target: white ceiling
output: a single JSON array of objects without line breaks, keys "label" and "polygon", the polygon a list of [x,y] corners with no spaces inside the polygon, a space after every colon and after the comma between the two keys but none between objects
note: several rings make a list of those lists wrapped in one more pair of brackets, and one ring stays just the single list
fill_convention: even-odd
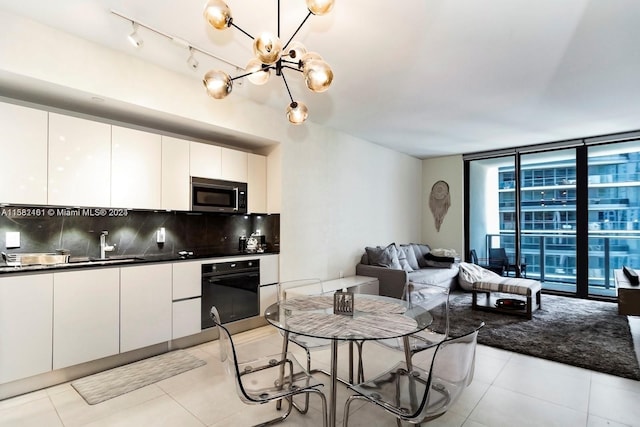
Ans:
[{"label": "white ceiling", "polygon": [[[329,91],[318,95],[308,91],[297,72],[287,74],[293,97],[307,104],[313,121],[420,158],[471,152],[635,130],[640,129],[640,24],[640,2],[636,0],[337,0],[333,12],[327,16],[311,16],[296,38],[321,55],[334,69],[335,79]],[[251,41],[237,30],[214,31],[206,26],[202,14],[204,0],[23,0],[0,0],[0,8],[192,76],[195,84],[200,85],[203,74],[210,68],[219,68],[237,76],[235,68],[196,53],[201,65],[195,72],[186,66],[187,48],[143,29],[139,31],[145,42],[141,49],[134,49],[125,41],[132,25],[109,12],[115,10],[153,28],[179,38],[243,67],[251,56]],[[265,30],[276,31],[276,0],[227,0],[237,25],[253,35]],[[281,79],[272,79],[266,86],[236,85],[231,96],[245,96],[283,111],[289,102]],[[282,39],[288,39],[307,12],[304,0],[281,0]]]}]

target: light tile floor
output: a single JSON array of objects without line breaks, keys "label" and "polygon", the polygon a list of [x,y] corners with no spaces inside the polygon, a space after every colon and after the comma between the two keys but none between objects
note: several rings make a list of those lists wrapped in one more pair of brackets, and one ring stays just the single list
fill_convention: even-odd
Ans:
[{"label": "light tile floor", "polygon": [[[477,355],[474,381],[449,412],[429,425],[474,427],[489,426],[550,426],[571,427],[640,426],[640,382],[625,379],[479,345]],[[240,402],[218,359],[218,343],[214,341],[188,349],[192,354],[207,361],[206,365],[94,406],[88,405],[68,383],[9,399],[0,402],[0,426],[132,426],[214,426],[248,426],[268,419],[276,414],[272,405],[249,406]],[[274,328],[266,326],[234,336],[240,352],[246,354],[267,354],[280,352],[281,336]],[[393,418],[371,405],[356,402],[352,406],[351,427],[396,426]],[[393,365],[401,355],[376,344],[365,344],[365,373],[369,375]],[[281,425],[298,426],[321,426],[322,422],[319,399],[312,397],[312,409],[304,416],[295,412]],[[314,365],[326,369],[329,356],[327,350],[313,352]],[[348,392],[339,385],[337,418],[340,424],[343,416],[343,404]],[[640,347],[640,317],[630,318],[637,347]],[[343,345],[339,349],[341,374],[346,376],[347,347]],[[305,354],[293,348],[301,361]]]}]

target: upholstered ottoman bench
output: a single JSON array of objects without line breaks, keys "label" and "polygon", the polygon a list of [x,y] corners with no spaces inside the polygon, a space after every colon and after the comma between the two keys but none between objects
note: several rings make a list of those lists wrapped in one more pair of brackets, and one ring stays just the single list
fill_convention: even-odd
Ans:
[{"label": "upholstered ottoman bench", "polygon": [[[523,316],[531,320],[533,312],[541,307],[541,283],[535,280],[523,278],[515,278],[499,276],[488,277],[473,283],[472,288],[472,309],[480,310],[493,311]],[[525,297],[524,301],[518,298],[500,300],[491,295],[493,293],[508,294]],[[478,304],[478,293],[485,294],[484,304]],[[497,302],[503,302],[504,304],[500,304]]]}]

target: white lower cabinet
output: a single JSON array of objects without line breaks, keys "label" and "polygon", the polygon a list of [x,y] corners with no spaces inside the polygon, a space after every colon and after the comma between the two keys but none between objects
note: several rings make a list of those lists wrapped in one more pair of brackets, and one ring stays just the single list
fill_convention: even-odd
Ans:
[{"label": "white lower cabinet", "polygon": [[106,268],[57,273],[53,273],[53,369],[58,369],[116,354],[119,352],[119,268]]},{"label": "white lower cabinet", "polygon": [[172,306],[173,312],[173,319],[172,338],[175,339],[195,334],[201,332],[201,298],[194,298],[190,299],[173,302]]},{"label": "white lower cabinet", "polygon": [[277,284],[272,284],[270,285],[266,285],[260,286],[260,315],[264,314],[266,308],[278,301],[277,300]]},{"label": "white lower cabinet", "polygon": [[201,261],[186,261],[173,264],[173,295],[172,339],[175,339],[201,332]]},{"label": "white lower cabinet", "polygon": [[264,255],[260,257],[260,313],[263,314],[268,306],[276,302],[277,300],[277,287],[276,285],[279,280],[279,255]]},{"label": "white lower cabinet", "polygon": [[41,274],[9,277],[0,278],[0,384],[47,372],[52,369],[52,350],[51,345],[52,335],[53,279],[53,274]]},{"label": "white lower cabinet", "polygon": [[277,283],[279,280],[279,255],[264,255],[259,257],[260,261],[260,286],[264,285]]},{"label": "white lower cabinet", "polygon": [[125,267],[121,269],[120,284],[121,299],[120,344],[120,352],[125,352],[170,340],[172,335],[172,264],[155,264],[151,265]]}]

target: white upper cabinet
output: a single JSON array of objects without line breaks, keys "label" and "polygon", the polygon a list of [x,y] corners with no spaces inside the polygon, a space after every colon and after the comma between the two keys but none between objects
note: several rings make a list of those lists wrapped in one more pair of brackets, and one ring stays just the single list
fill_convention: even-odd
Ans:
[{"label": "white upper cabinet", "polygon": [[49,129],[48,204],[55,205],[101,207],[110,207],[111,145],[111,125],[54,113],[49,113]]},{"label": "white upper cabinet", "polygon": [[231,181],[244,182],[246,183],[248,179],[248,154],[245,152],[225,148],[221,148],[221,175],[222,179]]},{"label": "white upper cabinet", "polygon": [[221,171],[222,147],[202,143],[190,142],[190,175],[197,177],[215,179],[221,179]]},{"label": "white upper cabinet", "polygon": [[141,131],[112,125],[111,154],[112,163],[111,172],[111,206],[123,208],[161,209],[161,136],[156,134]]},{"label": "white upper cabinet", "polygon": [[190,210],[190,174],[189,141],[179,139],[171,137],[162,136],[162,158],[161,185],[162,189],[161,202],[161,208],[171,210]]},{"label": "white upper cabinet", "polygon": [[248,209],[249,213],[267,213],[267,180],[266,157],[264,156],[253,154],[248,154]]},{"label": "white upper cabinet", "polygon": [[0,181],[4,184],[0,185],[0,203],[27,204],[43,205],[47,203],[47,112],[25,107],[0,102],[0,152],[4,154],[0,155]]}]

